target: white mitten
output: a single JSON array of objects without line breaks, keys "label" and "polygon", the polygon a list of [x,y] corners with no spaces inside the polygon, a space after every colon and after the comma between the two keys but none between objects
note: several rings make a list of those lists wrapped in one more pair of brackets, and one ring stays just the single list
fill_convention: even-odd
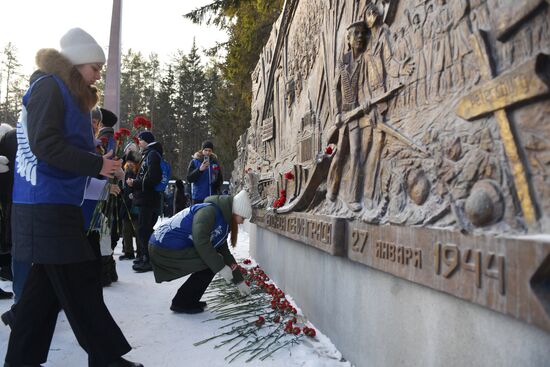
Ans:
[{"label": "white mitten", "polygon": [[228,284],[231,284],[233,279],[233,276],[231,268],[229,266],[225,265],[219,272],[219,275],[223,277]]},{"label": "white mitten", "polygon": [[243,297],[247,296],[251,294],[251,290],[249,286],[243,281],[239,283],[236,286],[239,292]]},{"label": "white mitten", "polygon": [[4,173],[9,171],[9,169],[8,165],[9,161],[7,157],[3,156],[0,155],[0,173]]}]

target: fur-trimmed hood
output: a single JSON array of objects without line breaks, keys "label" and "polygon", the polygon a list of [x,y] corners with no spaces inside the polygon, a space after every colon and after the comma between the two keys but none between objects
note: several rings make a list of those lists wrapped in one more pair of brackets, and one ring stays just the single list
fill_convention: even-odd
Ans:
[{"label": "fur-trimmed hood", "polygon": [[[202,161],[204,156],[203,157],[202,151],[199,151],[195,152],[192,158],[197,160]],[[211,153],[211,155],[210,155],[214,160],[219,161],[219,160],[216,154],[215,153]]]},{"label": "fur-trimmed hood", "polygon": [[47,74],[54,74],[61,78],[66,85],[70,87],[70,74],[73,66],[69,60],[58,51],[56,49],[48,48],[38,50],[36,55],[35,60],[37,66],[40,71]]},{"label": "fur-trimmed hood", "polygon": [[39,69],[31,77],[31,83],[40,76],[46,74],[54,74],[62,80],[69,90],[72,95],[77,101],[82,110],[89,112],[97,103],[99,99],[96,86],[87,85],[84,80],[68,59],[55,49],[50,49],[46,48],[38,51],[35,58],[36,63]]}]

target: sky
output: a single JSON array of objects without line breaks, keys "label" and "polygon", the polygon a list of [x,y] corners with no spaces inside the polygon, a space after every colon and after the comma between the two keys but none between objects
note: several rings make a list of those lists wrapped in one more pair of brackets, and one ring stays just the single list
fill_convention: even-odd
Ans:
[{"label": "sky", "polygon": [[[31,74],[35,67],[34,58],[37,50],[48,47],[59,49],[59,40],[70,28],[79,27],[90,33],[104,49],[106,56],[108,52],[109,37],[113,0],[80,1],[70,0],[0,0],[0,47],[1,52],[9,41],[17,47],[17,58],[22,67],[21,71],[25,74]],[[214,27],[196,25],[181,16],[198,7],[212,2],[212,0],[122,0],[122,17],[121,38],[122,52],[124,53],[129,49],[142,52],[146,56],[153,52],[157,53],[162,64],[169,61],[178,49],[189,52],[194,36],[199,50],[215,46],[216,42],[225,42],[228,35]]]}]

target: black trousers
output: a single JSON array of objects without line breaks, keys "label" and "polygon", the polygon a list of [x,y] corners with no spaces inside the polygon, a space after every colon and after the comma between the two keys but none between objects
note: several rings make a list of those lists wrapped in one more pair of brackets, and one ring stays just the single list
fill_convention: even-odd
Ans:
[{"label": "black trousers", "polygon": [[191,308],[196,307],[199,301],[214,277],[216,275],[209,268],[204,270],[193,273],[187,280],[178,290],[175,296],[172,300],[172,304],[184,308]]},{"label": "black trousers", "polygon": [[88,363],[90,367],[103,367],[132,350],[104,303],[101,285],[98,276],[97,265],[95,261],[74,264],[54,265],[34,264],[29,273],[21,298],[17,304],[17,317],[9,339],[6,361],[12,365],[37,365],[46,362],[59,311],[63,309],[80,346],[88,353]]},{"label": "black trousers", "polygon": [[139,237],[138,246],[140,246],[141,254],[149,258],[149,254],[148,249],[149,240],[154,230],[153,228],[159,216],[159,209],[151,207],[143,206],[140,209],[138,220],[138,235]]}]

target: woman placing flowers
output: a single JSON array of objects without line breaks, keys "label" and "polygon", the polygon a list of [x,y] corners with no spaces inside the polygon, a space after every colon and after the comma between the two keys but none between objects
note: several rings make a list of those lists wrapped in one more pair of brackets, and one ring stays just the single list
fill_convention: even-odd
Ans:
[{"label": "woman placing flowers", "polygon": [[236,245],[238,232],[238,224],[251,217],[252,209],[248,194],[244,189],[234,197],[224,195],[207,197],[203,203],[197,204],[178,213],[156,229],[149,241],[149,251],[156,281],[159,283],[176,279],[191,274],[187,281],[181,286],[172,301],[170,309],[175,312],[182,313],[198,313],[202,312],[207,303],[199,301],[217,272],[228,282],[235,284],[242,295],[250,295],[250,289],[245,283],[237,264],[228,247],[227,238],[230,231],[232,247]]}]

